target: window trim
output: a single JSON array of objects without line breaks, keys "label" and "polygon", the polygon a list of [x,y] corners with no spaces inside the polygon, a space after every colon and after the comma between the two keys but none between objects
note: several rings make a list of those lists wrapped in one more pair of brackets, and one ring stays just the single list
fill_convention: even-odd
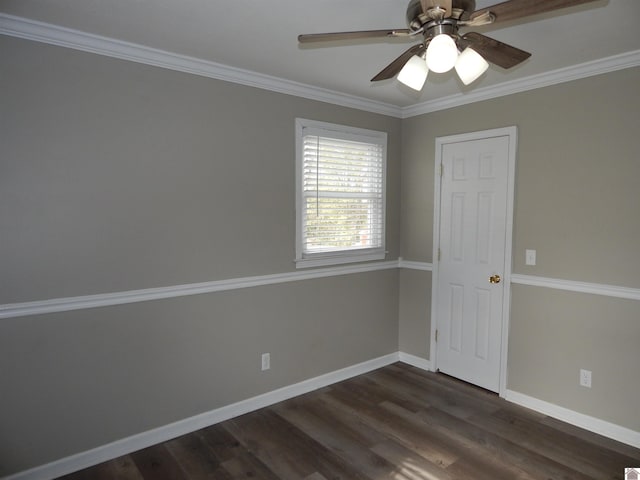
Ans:
[{"label": "window trim", "polygon": [[[378,131],[300,118],[295,118],[295,187],[296,191],[295,214],[296,218],[295,223],[295,258],[296,268],[318,267],[349,263],[382,260],[386,257],[386,194],[387,172],[387,133]],[[305,128],[322,131],[323,136],[331,137],[332,132],[336,138],[375,143],[382,145],[382,243],[380,247],[361,249],[351,249],[327,252],[309,253],[303,253],[303,192],[303,133]]]}]

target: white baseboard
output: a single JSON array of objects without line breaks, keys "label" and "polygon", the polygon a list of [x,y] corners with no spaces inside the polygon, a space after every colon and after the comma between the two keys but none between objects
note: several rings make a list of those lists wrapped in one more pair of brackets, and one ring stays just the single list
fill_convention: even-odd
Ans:
[{"label": "white baseboard", "polygon": [[[504,397],[508,401],[544,414],[573,425],[635,447],[640,449],[640,432],[635,431],[618,425],[568,409],[521,393],[506,389]],[[427,371],[433,371],[430,361],[404,352],[399,352],[399,361]]]},{"label": "white baseboard", "polygon": [[593,417],[517,392],[510,390],[506,390],[504,398],[509,401],[573,425],[635,447],[640,449],[640,432],[639,432]]},{"label": "white baseboard", "polygon": [[390,354],[367,361],[322,375],[198,415],[138,434],[28,470],[22,471],[4,478],[3,480],[48,480],[77,471],[192,432],[258,409],[271,405],[391,364],[399,361],[399,352]]},{"label": "white baseboard", "polygon": [[[431,363],[423,358],[403,352],[395,352],[291,385],[251,398],[138,434],[40,466],[5,477],[1,480],[48,480],[74,472],[136,451],[256,410],[383,367],[399,361],[427,371],[431,371]],[[640,432],[635,431],[546,402],[508,389],[505,394],[506,400],[540,412],[566,422],[636,447],[640,449]]]},{"label": "white baseboard", "polygon": [[430,361],[420,357],[410,354],[402,352],[399,352],[399,361],[418,368],[428,371],[432,371]]}]

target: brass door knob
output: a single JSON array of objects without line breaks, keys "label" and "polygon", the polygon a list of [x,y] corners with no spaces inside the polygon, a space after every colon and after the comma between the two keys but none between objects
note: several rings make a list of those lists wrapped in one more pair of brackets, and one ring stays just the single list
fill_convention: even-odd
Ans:
[{"label": "brass door knob", "polygon": [[493,284],[495,284],[500,283],[501,279],[500,275],[496,274],[489,277],[489,282]]}]

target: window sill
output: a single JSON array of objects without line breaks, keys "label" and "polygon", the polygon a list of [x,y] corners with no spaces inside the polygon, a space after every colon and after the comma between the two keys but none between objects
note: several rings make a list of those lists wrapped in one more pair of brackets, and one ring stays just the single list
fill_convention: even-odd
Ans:
[{"label": "window sill", "polygon": [[385,251],[369,251],[365,253],[353,253],[353,252],[329,255],[325,254],[295,260],[297,269],[304,268],[309,268],[327,266],[359,262],[365,262],[379,260],[384,260],[386,255]]}]

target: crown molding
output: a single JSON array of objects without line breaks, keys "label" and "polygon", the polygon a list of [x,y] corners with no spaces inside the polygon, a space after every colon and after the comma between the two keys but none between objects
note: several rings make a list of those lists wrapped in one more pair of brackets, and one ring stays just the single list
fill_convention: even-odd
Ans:
[{"label": "crown molding", "polygon": [[172,70],[234,83],[337,105],[399,118],[402,110],[397,106],[360,97],[304,84],[281,78],[174,53],[54,25],[6,14],[0,13],[0,34],[39,42]]},{"label": "crown molding", "polygon": [[505,82],[492,86],[477,89],[465,94],[460,93],[406,107],[402,107],[357,96],[342,93],[251,71],[118,40],[6,14],[0,13],[0,34],[44,43],[177,71],[328,103],[398,118],[406,118],[557,84],[632,67],[640,66],[640,50],[633,51],[540,74]]},{"label": "crown molding", "polygon": [[640,50],[637,50],[597,60],[583,63],[547,72],[501,83],[496,85],[476,89],[468,93],[460,93],[402,108],[402,118],[407,118],[477,102],[554,85],[619,70],[640,66]]}]

